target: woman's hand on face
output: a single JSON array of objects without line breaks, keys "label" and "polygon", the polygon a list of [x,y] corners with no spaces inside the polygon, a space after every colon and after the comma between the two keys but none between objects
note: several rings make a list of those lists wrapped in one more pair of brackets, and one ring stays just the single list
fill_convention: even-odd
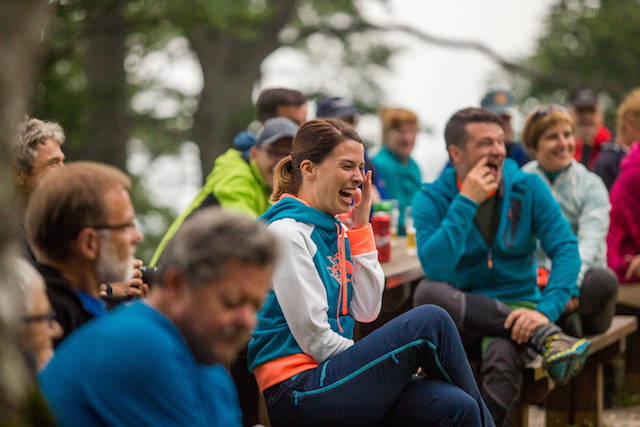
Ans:
[{"label": "woman's hand on face", "polygon": [[354,202],[352,210],[352,218],[355,229],[366,227],[369,223],[370,211],[371,211],[372,177],[372,172],[368,171],[366,174],[362,185],[362,189],[357,188],[354,195]]}]

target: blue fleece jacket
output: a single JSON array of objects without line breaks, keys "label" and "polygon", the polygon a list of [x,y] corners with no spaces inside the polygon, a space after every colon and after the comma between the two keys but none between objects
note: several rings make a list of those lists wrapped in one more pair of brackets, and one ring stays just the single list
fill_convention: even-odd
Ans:
[{"label": "blue fleece jacket", "polygon": [[55,356],[39,376],[42,391],[60,426],[241,426],[241,413],[233,380],[222,365],[209,366],[198,364],[179,330],[167,317],[143,302],[136,302],[130,305],[120,307],[99,318],[87,323],[75,331],[57,347]]},{"label": "blue fleece jacket", "polygon": [[[427,277],[432,280],[449,282],[462,291],[480,294],[503,301],[525,301],[537,303],[536,309],[547,316],[552,323],[558,319],[570,297],[576,293],[576,281],[580,267],[577,240],[547,186],[539,176],[522,172],[513,160],[505,159],[503,170],[504,193],[496,197],[501,197],[500,222],[494,243],[488,248],[473,220],[479,204],[459,193],[454,168],[447,168],[433,184],[425,184],[414,198],[413,209],[419,258]],[[553,262],[553,267],[544,296],[538,291],[535,258],[536,236]]]}]

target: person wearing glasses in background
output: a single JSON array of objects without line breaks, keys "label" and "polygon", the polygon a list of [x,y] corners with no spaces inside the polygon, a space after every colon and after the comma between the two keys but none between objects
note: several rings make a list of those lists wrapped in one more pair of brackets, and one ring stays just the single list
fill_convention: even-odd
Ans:
[{"label": "person wearing glasses in background", "polygon": [[[609,215],[611,208],[608,191],[600,177],[575,160],[576,138],[574,122],[566,109],[558,105],[547,105],[535,109],[526,120],[522,135],[523,140],[535,159],[523,167],[523,171],[538,174],[549,187],[578,240],[581,266],[576,283],[571,292],[571,297],[557,323],[565,332],[577,337],[602,333],[608,329],[614,314],[618,287],[618,280],[615,274],[607,268],[607,250],[606,239],[610,222]],[[538,267],[551,272],[551,259],[541,248],[537,253]],[[539,284],[545,283],[539,279]]]},{"label": "person wearing glasses in background", "polygon": [[57,319],[63,330],[63,335],[58,342],[66,337],[79,326],[106,313],[105,303],[100,299],[100,285],[104,283],[129,281],[134,271],[134,252],[136,245],[144,237],[135,227],[135,213],[129,195],[131,180],[122,172],[111,166],[93,162],[76,162],[48,173],[31,194],[25,216],[25,229],[27,237],[38,262],[37,268],[44,278],[49,298]]},{"label": "person wearing glasses in background", "polygon": [[51,305],[46,292],[46,286],[42,277],[32,265],[24,259],[17,257],[13,260],[16,271],[16,283],[21,288],[25,304],[23,339],[23,346],[36,371],[41,371],[53,356],[53,340],[61,337],[63,332],[61,326],[56,319],[56,314]]}]

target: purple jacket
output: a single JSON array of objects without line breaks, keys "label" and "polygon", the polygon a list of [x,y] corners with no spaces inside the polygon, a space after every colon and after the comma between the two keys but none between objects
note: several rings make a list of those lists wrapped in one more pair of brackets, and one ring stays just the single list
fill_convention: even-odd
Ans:
[{"label": "purple jacket", "polygon": [[611,190],[610,194],[612,209],[610,214],[611,222],[609,233],[607,237],[608,250],[607,255],[609,267],[615,271],[621,283],[626,282],[640,282],[640,277],[633,277],[629,280],[625,280],[625,272],[629,263],[624,259],[626,255],[636,255],[640,253],[640,140],[632,144],[629,154],[621,161],[620,173]]}]

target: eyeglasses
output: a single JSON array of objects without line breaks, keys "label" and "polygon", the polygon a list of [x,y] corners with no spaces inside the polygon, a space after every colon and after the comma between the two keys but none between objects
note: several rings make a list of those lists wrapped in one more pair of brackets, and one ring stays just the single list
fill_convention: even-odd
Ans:
[{"label": "eyeglasses", "polygon": [[47,312],[48,313],[37,315],[32,315],[23,317],[23,321],[26,322],[38,322],[47,321],[49,327],[53,327],[54,322],[56,319],[56,313],[53,309]]},{"label": "eyeglasses", "polygon": [[135,229],[139,229],[139,222],[137,218],[128,222],[119,224],[109,224],[99,225],[91,227],[97,230],[118,230]]},{"label": "eyeglasses", "polygon": [[537,110],[533,115],[531,119],[531,123],[535,122],[535,121],[548,115],[552,111],[557,111],[563,113],[568,114],[568,110],[564,107],[558,104],[551,104]]}]

